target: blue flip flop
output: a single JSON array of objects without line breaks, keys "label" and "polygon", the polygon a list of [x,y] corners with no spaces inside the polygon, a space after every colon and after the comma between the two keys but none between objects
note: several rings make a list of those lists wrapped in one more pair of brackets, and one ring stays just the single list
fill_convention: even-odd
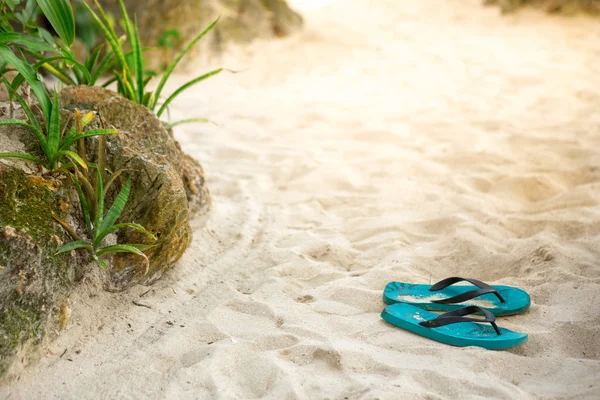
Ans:
[{"label": "blue flip flop", "polygon": [[[531,300],[529,294],[521,289],[509,286],[499,285],[492,286],[475,279],[456,277],[449,277],[432,285],[422,284],[413,284],[401,282],[389,282],[385,288],[382,300],[387,304],[406,303],[430,311],[451,311],[465,306],[474,305],[485,309],[496,315],[507,315],[519,313],[529,308]],[[460,281],[468,282],[477,287],[465,285],[451,286]]]},{"label": "blue flip flop", "polygon": [[[510,348],[526,342],[528,338],[527,334],[521,333],[498,327],[495,322],[495,317],[491,312],[476,306],[467,306],[441,315],[407,304],[399,303],[385,307],[381,315],[383,319],[389,323],[414,333],[443,343],[461,347],[474,346],[497,350]],[[465,317],[476,313],[482,313],[486,319]],[[480,322],[490,323],[491,326],[485,325]]]}]

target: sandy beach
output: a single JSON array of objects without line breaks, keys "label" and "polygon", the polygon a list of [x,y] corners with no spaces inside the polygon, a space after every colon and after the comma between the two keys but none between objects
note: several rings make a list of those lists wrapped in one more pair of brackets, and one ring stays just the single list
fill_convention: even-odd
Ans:
[{"label": "sandy beach", "polygon": [[[503,18],[497,9],[481,7],[481,0],[351,0],[297,0],[292,3],[305,18],[305,30],[292,37],[233,49],[212,64],[244,72],[219,74],[180,97],[171,111],[173,117],[207,117],[215,123],[185,126],[176,133],[183,149],[203,163],[214,203],[210,213],[194,221],[194,242],[180,263],[153,287],[137,286],[124,293],[102,293],[92,281],[82,283],[71,298],[72,318],[64,332],[45,350],[39,363],[25,370],[17,381],[0,389],[0,399],[476,399],[600,399],[600,22],[585,16],[564,18],[529,10]],[[430,283],[455,275],[521,287],[530,293],[533,305],[527,312],[497,320],[502,327],[530,334],[528,343],[507,351],[451,347],[393,327],[380,319],[382,290],[389,281]],[[190,77],[182,75],[170,82],[173,89]],[[204,63],[189,72],[195,76],[209,68]]]}]

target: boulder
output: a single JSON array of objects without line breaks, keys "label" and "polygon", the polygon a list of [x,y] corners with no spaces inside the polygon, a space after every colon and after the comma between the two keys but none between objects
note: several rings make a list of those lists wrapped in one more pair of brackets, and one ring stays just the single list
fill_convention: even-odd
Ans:
[{"label": "boulder", "polygon": [[[119,129],[119,134],[107,137],[107,166],[113,171],[124,169],[124,173],[118,178],[123,186],[128,176],[132,183],[129,200],[121,217],[122,221],[139,223],[157,236],[156,246],[145,252],[150,260],[149,270],[142,258],[128,254],[116,254],[113,258],[107,288],[111,290],[121,290],[135,283],[147,284],[156,280],[180,258],[191,242],[192,232],[189,223],[192,213],[202,213],[207,211],[210,204],[210,197],[206,188],[202,168],[197,162],[184,154],[177,143],[158,118],[149,110],[108,90],[96,87],[68,87],[60,93],[62,107],[95,110],[106,127],[113,127]],[[140,232],[127,230],[119,232],[118,243],[150,243]],[[94,140],[90,140],[89,155],[95,154]],[[116,194],[115,190],[109,194],[109,204]]]}]

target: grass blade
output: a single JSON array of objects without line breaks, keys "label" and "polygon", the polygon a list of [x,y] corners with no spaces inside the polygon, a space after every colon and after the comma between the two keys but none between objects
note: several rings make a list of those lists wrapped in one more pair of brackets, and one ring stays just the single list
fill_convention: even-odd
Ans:
[{"label": "grass blade", "polygon": [[[156,114],[159,118],[166,109],[171,102],[180,94],[187,89],[196,84],[204,80],[221,72],[224,68],[219,68],[196,78],[188,82],[180,87],[172,94],[169,97],[164,103]],[[154,94],[158,96],[157,90]]]},{"label": "grass blade", "polygon": [[131,183],[129,178],[126,186],[121,190],[110,209],[103,220],[101,226],[97,228],[101,232],[103,232],[113,225],[119,217],[125,206],[127,202],[130,191]]},{"label": "grass blade", "polygon": [[72,46],[75,38],[75,23],[73,11],[69,1],[67,0],[37,0],[38,5],[58,35],[67,46]]},{"label": "grass blade", "polygon": [[89,252],[93,254],[94,252],[92,246],[87,243],[83,241],[75,241],[64,245],[54,254],[56,255],[74,250],[83,248],[88,250]]},{"label": "grass blade", "polygon": [[206,34],[218,23],[219,19],[218,17],[210,26],[193,39],[171,64],[167,69],[163,75],[155,91],[155,99],[153,104],[148,107],[152,110],[156,108],[158,100],[163,89],[167,81],[175,68],[180,61],[191,48]]}]

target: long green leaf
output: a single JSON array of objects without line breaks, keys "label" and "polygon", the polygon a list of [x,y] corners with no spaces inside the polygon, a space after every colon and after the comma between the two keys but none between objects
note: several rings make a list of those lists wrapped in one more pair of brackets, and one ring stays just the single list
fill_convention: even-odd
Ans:
[{"label": "long green leaf", "polygon": [[115,245],[107,246],[101,249],[96,253],[98,257],[114,253],[123,252],[131,253],[136,254],[143,257],[147,260],[147,256],[139,249],[131,245],[123,244]]},{"label": "long green leaf", "polygon": [[79,140],[84,138],[89,137],[104,135],[110,135],[117,134],[119,130],[113,129],[100,129],[96,130],[91,130],[79,135],[73,136],[69,135],[65,138],[61,144],[60,149],[61,151],[67,149]]},{"label": "long green leaf", "polygon": [[167,81],[175,68],[180,61],[191,48],[206,34],[217,24],[220,18],[219,17],[206,29],[193,39],[186,47],[176,58],[167,69],[163,75],[155,91],[155,98],[154,103],[149,106],[152,111],[156,108],[158,100],[163,89]]},{"label": "long green leaf", "polygon": [[94,1],[102,18],[100,18],[87,3],[83,3],[88,9],[97,24],[102,31],[110,45],[117,59],[122,66],[126,67],[127,65],[123,50],[122,45],[119,41],[116,33],[112,27],[109,20],[104,11],[100,5],[97,0]]},{"label": "long green leaf", "polygon": [[4,32],[0,34],[0,44],[3,45],[10,45],[10,44],[24,47],[31,51],[36,52],[49,52],[58,53],[59,51],[45,42],[34,37],[20,33],[12,32]]},{"label": "long green leaf", "polygon": [[0,158],[17,158],[26,160],[34,162],[38,164],[44,164],[44,162],[38,158],[33,156],[21,153],[11,152],[2,152],[4,153],[0,153]]},{"label": "long green leaf", "polygon": [[88,167],[85,161],[76,153],[72,151],[68,150],[61,150],[63,151],[58,151],[55,155],[53,162],[51,165],[51,168],[55,168],[57,166],[55,165],[63,156],[68,158],[72,160],[71,161],[76,163],[82,167],[82,168],[87,169]]},{"label": "long green leaf", "polygon": [[48,138],[48,147],[50,154],[46,154],[52,158],[52,156],[59,151],[59,147],[61,135],[60,122],[60,106],[57,92],[54,92],[50,117],[48,123],[48,130],[47,134]]},{"label": "long green leaf", "polygon": [[0,45],[0,59],[3,59],[9,63],[23,76],[30,86],[36,96],[45,116],[49,116],[51,108],[51,101],[47,91],[42,82],[38,80],[36,72],[32,69],[30,65],[21,60],[5,45]]},{"label": "long green leaf", "polygon": [[74,250],[83,248],[89,251],[93,255],[94,251],[93,247],[89,244],[83,241],[75,241],[66,244],[61,247],[55,254],[56,255]]},{"label": "long green leaf", "polygon": [[126,186],[121,190],[110,209],[104,218],[101,225],[98,229],[101,232],[103,232],[113,225],[119,217],[125,206],[127,202],[130,191],[131,183],[129,178]]},{"label": "long green leaf", "polygon": [[64,43],[68,46],[72,46],[75,38],[75,23],[73,11],[69,1],[67,0],[37,0],[38,5],[52,26]]},{"label": "long green leaf", "polygon": [[166,130],[182,124],[192,123],[196,122],[203,123],[207,123],[211,122],[211,121],[205,118],[191,118],[187,119],[181,120],[165,125]]},{"label": "long green leaf", "polygon": [[102,176],[101,172],[99,168],[96,169],[97,175],[96,180],[96,200],[98,204],[98,211],[96,217],[95,225],[97,228],[95,232],[94,247],[97,247],[95,240],[98,236],[100,232],[99,228],[101,225],[103,219],[104,207],[104,192],[103,185]]},{"label": "long green leaf", "polygon": [[71,78],[67,72],[59,67],[46,62],[42,64],[41,63],[41,67],[48,71],[50,73],[57,78],[62,82],[67,85],[77,85],[77,82]]},{"label": "long green leaf", "polygon": [[152,233],[148,231],[142,226],[138,224],[134,223],[123,223],[114,225],[106,230],[102,232],[100,232],[94,240],[94,247],[98,247],[104,238],[109,234],[121,229],[130,228],[138,231],[143,233],[148,236],[154,240],[156,240],[156,238]]},{"label": "long green leaf", "polygon": [[25,127],[30,129],[34,129],[36,128],[32,125],[22,120],[18,119],[0,119],[0,125],[16,125]]},{"label": "long green leaf", "polygon": [[[137,24],[134,26],[126,10],[123,0],[119,0],[119,4],[122,15],[125,28],[128,37],[132,52],[134,73],[137,80],[137,90],[134,90],[135,99],[137,103],[141,102],[143,95],[143,61],[140,42],[139,33],[137,29]],[[127,80],[126,76],[123,77]]]},{"label": "long green leaf", "polygon": [[174,92],[168,98],[164,103],[156,114],[159,118],[166,109],[171,102],[180,94],[187,89],[196,84],[204,80],[221,72],[224,68],[219,68],[196,78],[188,82],[180,87]]}]

